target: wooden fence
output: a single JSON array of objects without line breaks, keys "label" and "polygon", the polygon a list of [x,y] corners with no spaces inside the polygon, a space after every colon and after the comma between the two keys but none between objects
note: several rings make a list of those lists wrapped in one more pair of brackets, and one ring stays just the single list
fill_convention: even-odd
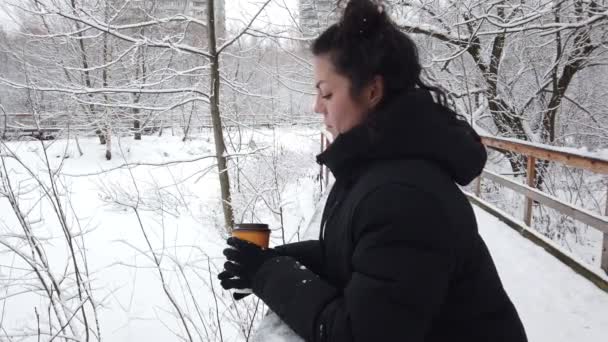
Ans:
[{"label": "wooden fence", "polygon": [[608,216],[608,198],[605,213],[594,213],[586,209],[573,205],[546,193],[536,188],[537,160],[544,160],[574,168],[583,169],[599,175],[608,175],[608,160],[602,159],[562,150],[551,146],[534,144],[510,139],[486,136],[482,136],[482,141],[485,146],[500,151],[507,151],[525,156],[527,160],[527,184],[522,184],[504,176],[485,170],[476,181],[475,193],[477,197],[481,198],[481,185],[482,179],[487,179],[506,187],[524,196],[525,203],[523,217],[524,223],[529,227],[533,227],[532,216],[533,203],[537,202],[590,226],[600,231],[603,235],[603,241],[601,255],[601,268],[608,274]]},{"label": "wooden fence", "polygon": [[[527,184],[523,184],[505,176],[486,170],[485,169],[475,182],[475,194],[468,194],[471,200],[500,218],[512,227],[516,227],[524,236],[542,247],[602,289],[608,292],[608,282],[606,277],[598,274],[591,268],[568,253],[541,238],[532,228],[532,211],[534,202],[540,203],[600,231],[603,235],[603,241],[601,253],[601,267],[608,275],[608,197],[606,201],[605,213],[595,213],[548,194],[536,188],[536,170],[537,160],[549,161],[571,167],[586,170],[599,175],[608,175],[608,160],[565,151],[551,146],[534,144],[517,140],[486,136],[482,136],[482,142],[486,147],[503,152],[509,152],[522,155],[527,158]],[[483,179],[490,180],[508,188],[524,196],[524,205],[523,221],[526,225],[521,225],[481,199],[481,183]],[[320,172],[321,188],[327,187],[328,171],[321,166]],[[321,152],[329,145],[328,137],[322,132],[321,137]]]},{"label": "wooden fence", "polygon": [[[321,194],[327,187],[329,182],[329,168],[323,165],[320,165],[320,169],[319,178]],[[321,154],[330,144],[331,140],[330,136],[328,132],[322,131],[320,135],[320,142],[321,140],[320,150]]]},{"label": "wooden fence", "polygon": [[[34,137],[51,135],[54,137],[63,136],[70,132],[75,132],[86,135],[94,135],[97,129],[101,129],[106,126],[103,121],[86,122],[83,116],[70,117],[64,114],[57,114],[50,120],[51,114],[46,114],[47,118],[36,123],[32,114],[10,113],[10,120],[5,125],[4,118],[0,115],[0,137],[6,136],[7,138]],[[177,115],[161,117],[150,119],[142,115],[139,128],[135,128],[135,123],[132,117],[113,118],[109,124],[113,134],[127,135],[136,133],[153,134],[162,130],[181,129],[183,133],[187,128],[189,132],[201,132],[214,126],[209,115],[198,115],[191,119]],[[270,128],[280,126],[291,126],[295,125],[306,126],[317,126],[321,124],[320,117],[307,114],[292,115],[288,114],[242,114],[238,115],[222,115],[222,127],[233,129],[238,127],[243,128]]]}]

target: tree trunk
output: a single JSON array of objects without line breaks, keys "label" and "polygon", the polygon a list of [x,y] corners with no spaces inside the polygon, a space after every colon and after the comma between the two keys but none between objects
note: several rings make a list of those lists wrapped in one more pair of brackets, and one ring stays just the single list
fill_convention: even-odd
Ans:
[{"label": "tree trunk", "polygon": [[[87,88],[92,88],[92,83],[91,78],[89,70],[88,72],[89,67],[86,49],[84,43],[84,39],[81,28],[80,24],[77,22],[75,22],[75,26],[77,30],[78,41],[82,66],[84,70],[84,74],[85,84]],[[103,132],[98,123],[97,125],[96,134],[98,135],[100,143],[102,145],[106,144],[106,138],[103,133]],[[95,106],[93,104],[89,104],[89,108],[90,116],[94,122],[98,122],[97,118],[95,118],[96,110]],[[71,4],[73,13],[77,15],[77,8],[75,0],[71,0]],[[105,42],[106,38],[104,33],[104,51],[106,48]],[[93,96],[90,94],[87,94],[92,101]],[[104,58],[105,56],[105,50],[104,52]]]},{"label": "tree trunk", "polygon": [[[491,56],[489,65],[484,65],[479,56],[479,50],[474,49],[469,52],[476,53],[474,57],[483,76],[488,86],[488,90],[486,95],[488,98],[488,107],[495,125],[498,129],[501,136],[512,137],[523,140],[528,140],[527,136],[524,130],[523,123],[521,116],[515,115],[513,108],[500,98],[498,92],[498,83],[499,73],[505,45],[506,34],[499,34],[493,40]],[[526,172],[526,166],[525,161],[517,154],[507,152],[503,154],[508,158],[513,172],[518,174]],[[504,10],[499,8],[498,13],[500,17],[504,17]]]},{"label": "tree trunk", "polygon": [[[565,46],[562,46],[562,41],[561,32],[556,32],[556,60],[555,67],[552,71],[552,93],[548,104],[543,116],[542,122],[543,128],[542,136],[545,143],[552,143],[556,140],[557,122],[557,118],[562,102],[569,87],[575,75],[580,71],[585,68],[585,64],[589,59],[595,47],[592,43],[589,29],[582,29],[573,33],[573,39],[574,45],[571,53],[566,56],[565,60],[567,61],[562,70],[561,74],[558,78],[559,65],[558,60],[564,59],[563,54]],[[537,185],[540,189],[544,183],[544,179],[547,171],[550,165],[550,161],[543,161],[538,164]],[[582,1],[577,1],[574,7],[578,22],[583,19],[584,11]],[[555,22],[559,23],[561,19],[558,11],[556,11],[555,18]]]},{"label": "tree trunk", "polygon": [[80,156],[82,157],[84,153],[83,152],[79,143],[78,134],[77,132],[74,137],[75,137],[75,142],[79,153],[79,157]]},{"label": "tree trunk", "polygon": [[[146,84],[147,73],[145,59],[145,52],[144,47],[138,47],[138,62],[136,66],[135,75],[135,80],[137,81],[139,77],[140,66],[141,66],[142,80],[142,84]],[[141,140],[141,132],[140,109],[138,108],[133,108],[134,122],[134,140]],[[134,104],[137,105],[141,98],[141,93],[133,93],[134,99]],[[140,34],[143,38],[145,35],[145,28],[140,28]]]},{"label": "tree trunk", "polygon": [[141,123],[138,117],[139,113],[139,108],[138,110],[137,108],[133,110],[136,117],[136,119],[134,119],[134,127],[133,125],[134,131],[134,139],[137,140],[141,140]]},{"label": "tree trunk", "polygon": [[[184,136],[182,139],[183,143],[184,142],[188,139],[190,132],[191,126],[191,122],[193,114],[195,109],[195,105],[193,104],[192,106],[191,113],[190,113],[187,121],[186,126],[184,130]],[[219,108],[219,105],[218,106]]]},{"label": "tree trunk", "polygon": [[[105,155],[107,160],[111,160],[112,155],[111,152],[111,133],[110,128],[111,122],[109,118],[110,113],[108,113],[109,108],[104,111],[104,121],[103,134],[104,138],[103,140],[106,146],[106,153]],[[108,62],[112,58],[108,56],[108,37],[107,33],[103,33],[103,62],[105,66]],[[104,88],[108,88],[108,71],[106,66],[102,70],[102,83]],[[105,103],[109,103],[108,95],[104,94]],[[108,16],[107,11],[107,5],[106,10],[105,16],[107,21]],[[82,38],[80,41],[82,45]],[[101,140],[101,134],[100,137]]]},{"label": "tree trunk", "polygon": [[234,225],[234,215],[231,200],[229,176],[227,166],[227,160],[225,156],[226,151],[219,108],[220,102],[220,86],[219,57],[216,44],[214,0],[209,0],[207,4],[207,23],[209,42],[209,52],[211,56],[211,86],[210,109],[214,134],[217,161],[218,163],[219,178],[221,189],[221,193],[226,230],[230,233]]},{"label": "tree trunk", "polygon": [[3,113],[4,117],[3,129],[1,138],[2,140],[6,140],[7,129],[8,123],[8,115],[5,110],[3,106],[0,103],[0,109]]},{"label": "tree trunk", "polygon": [[105,156],[107,160],[111,160],[112,158],[112,141],[111,132],[112,134],[110,127],[109,127],[105,130],[106,136],[106,152]]},{"label": "tree trunk", "polygon": [[104,133],[105,132],[98,128],[96,131],[96,135],[100,138],[99,139],[101,145],[105,145],[106,143],[106,137]]}]

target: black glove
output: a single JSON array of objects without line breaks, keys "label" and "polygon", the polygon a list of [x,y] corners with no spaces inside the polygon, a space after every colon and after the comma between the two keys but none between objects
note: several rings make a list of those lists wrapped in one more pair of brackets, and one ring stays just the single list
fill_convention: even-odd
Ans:
[{"label": "black glove", "polygon": [[[248,289],[252,288],[253,278],[263,263],[270,259],[280,256],[274,249],[264,249],[250,242],[232,237],[227,240],[228,245],[234,248],[228,248],[223,251],[228,260],[224,265],[224,271],[217,276],[221,281],[221,286],[225,289]],[[232,296],[237,300],[242,299],[249,294],[236,293]]]}]

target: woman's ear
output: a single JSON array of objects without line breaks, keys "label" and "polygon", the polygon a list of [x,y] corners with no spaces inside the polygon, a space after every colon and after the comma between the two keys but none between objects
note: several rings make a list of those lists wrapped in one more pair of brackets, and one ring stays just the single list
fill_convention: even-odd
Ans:
[{"label": "woman's ear", "polygon": [[384,81],[382,76],[376,75],[369,86],[368,97],[369,108],[373,108],[378,105],[382,99],[384,95]]}]

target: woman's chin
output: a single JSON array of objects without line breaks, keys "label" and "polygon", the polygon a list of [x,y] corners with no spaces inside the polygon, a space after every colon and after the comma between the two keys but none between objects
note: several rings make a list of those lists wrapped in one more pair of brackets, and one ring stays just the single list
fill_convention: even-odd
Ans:
[{"label": "woman's chin", "polygon": [[333,141],[335,138],[337,134],[336,130],[331,126],[325,125],[324,130],[325,132],[330,134]]}]

